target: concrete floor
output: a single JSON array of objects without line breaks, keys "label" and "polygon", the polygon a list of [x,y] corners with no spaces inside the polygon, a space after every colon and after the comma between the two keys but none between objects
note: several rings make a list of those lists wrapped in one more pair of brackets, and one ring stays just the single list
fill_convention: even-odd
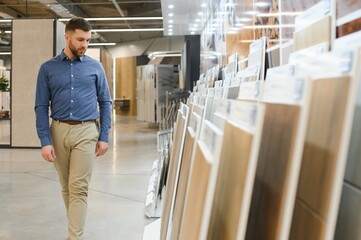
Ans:
[{"label": "concrete floor", "polygon": [[[144,205],[153,161],[158,157],[156,146],[156,129],[150,129],[146,123],[140,123],[134,118],[116,116],[110,143],[109,152],[96,160],[90,186],[88,205],[88,214],[84,236],[84,240],[141,240],[145,226],[155,220],[147,218],[144,214]],[[42,160],[39,149],[0,149],[0,240],[65,240],[67,236],[67,229],[65,211],[61,195],[57,174],[53,165]]]}]

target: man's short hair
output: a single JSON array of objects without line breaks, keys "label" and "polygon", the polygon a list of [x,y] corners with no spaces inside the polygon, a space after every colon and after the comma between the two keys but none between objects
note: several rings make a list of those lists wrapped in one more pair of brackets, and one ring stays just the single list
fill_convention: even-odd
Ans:
[{"label": "man's short hair", "polygon": [[72,17],[67,23],[65,28],[65,32],[71,31],[75,31],[76,29],[80,29],[86,32],[88,32],[92,30],[91,24],[88,21],[81,17]]}]

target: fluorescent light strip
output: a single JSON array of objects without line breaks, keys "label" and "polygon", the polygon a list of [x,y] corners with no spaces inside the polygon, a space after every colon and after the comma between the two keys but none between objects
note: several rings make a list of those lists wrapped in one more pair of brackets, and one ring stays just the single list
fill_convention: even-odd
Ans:
[{"label": "fluorescent light strip", "polygon": [[244,26],[243,29],[260,29],[277,28],[293,28],[296,26],[293,24],[287,24],[283,25],[264,25],[248,26]]},{"label": "fluorescent light strip", "polygon": [[1,18],[0,23],[12,22],[12,20],[10,19],[2,19]]},{"label": "fluorescent light strip", "polygon": [[164,31],[164,28],[150,28],[146,29],[93,29],[90,31],[95,32],[141,32],[145,31],[143,32],[152,31]]},{"label": "fluorescent light strip", "polygon": [[105,46],[103,45],[107,46],[116,45],[116,43],[89,43],[88,47],[89,46]]},{"label": "fluorescent light strip", "polygon": [[[91,21],[126,21],[149,20],[163,20],[163,17],[111,17],[107,18],[85,18],[86,20]],[[72,18],[60,18],[57,20],[62,21],[68,21]]]},{"label": "fluorescent light strip", "polygon": [[0,52],[0,55],[11,55],[11,52]]},{"label": "fluorescent light strip", "polygon": [[279,13],[261,13],[257,14],[257,16],[262,17],[266,17],[281,16],[296,16],[301,14],[304,12],[283,12]]}]

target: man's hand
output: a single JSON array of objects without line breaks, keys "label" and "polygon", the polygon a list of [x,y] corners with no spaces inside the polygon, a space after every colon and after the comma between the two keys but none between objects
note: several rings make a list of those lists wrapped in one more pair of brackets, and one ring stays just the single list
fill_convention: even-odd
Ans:
[{"label": "man's hand", "polygon": [[49,145],[42,147],[41,152],[42,150],[42,156],[44,159],[45,160],[49,162],[54,162],[56,157],[55,154],[55,153],[54,149],[52,145]]},{"label": "man's hand", "polygon": [[107,152],[108,148],[108,144],[107,142],[99,141],[98,140],[96,147],[96,157],[104,155]]}]

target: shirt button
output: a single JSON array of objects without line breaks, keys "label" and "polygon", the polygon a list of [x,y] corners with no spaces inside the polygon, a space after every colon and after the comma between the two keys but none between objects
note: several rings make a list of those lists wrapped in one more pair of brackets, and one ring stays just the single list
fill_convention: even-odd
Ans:
[{"label": "shirt button", "polygon": [[70,113],[70,116],[72,116],[72,113]]},{"label": "shirt button", "polygon": [[73,103],[73,100],[70,101]]},{"label": "shirt button", "polygon": [[75,88],[71,87],[72,90]]},{"label": "shirt button", "polygon": [[73,77],[73,75],[70,76]]}]

